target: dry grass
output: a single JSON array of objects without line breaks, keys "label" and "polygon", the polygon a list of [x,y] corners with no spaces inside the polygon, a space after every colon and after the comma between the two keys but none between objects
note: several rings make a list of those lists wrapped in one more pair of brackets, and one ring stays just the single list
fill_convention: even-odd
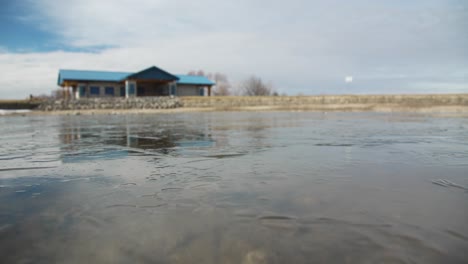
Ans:
[{"label": "dry grass", "polygon": [[30,100],[22,99],[24,100],[12,99],[0,99],[0,104],[7,104],[22,103],[28,103],[29,101]]},{"label": "dry grass", "polygon": [[221,108],[226,107],[266,106],[303,106],[307,107],[316,106],[329,106],[333,105],[343,107],[343,106],[362,105],[369,107],[388,106],[411,107],[417,108],[422,107],[445,106],[468,106],[468,94],[430,94],[426,95],[335,95],[313,96],[256,96],[246,97],[242,96],[210,97],[181,97],[185,107],[217,107]]},{"label": "dry grass", "polygon": [[39,99],[34,99],[32,100],[26,99],[22,100],[0,100],[0,109],[33,109],[35,108],[40,104],[41,100]]}]

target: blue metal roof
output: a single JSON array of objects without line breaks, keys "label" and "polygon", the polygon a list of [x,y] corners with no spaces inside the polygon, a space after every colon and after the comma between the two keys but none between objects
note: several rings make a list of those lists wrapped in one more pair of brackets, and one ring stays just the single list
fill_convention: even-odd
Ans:
[{"label": "blue metal roof", "polygon": [[76,81],[103,81],[116,82],[120,81],[133,73],[121,72],[97,71],[77,70],[59,70],[58,85],[62,85],[65,80]]},{"label": "blue metal roof", "polygon": [[204,76],[185,75],[176,75],[179,79],[177,82],[177,84],[183,84],[202,85],[215,85],[215,83]]},{"label": "blue metal roof", "polygon": [[59,70],[58,81],[58,85],[62,85],[66,81],[91,81],[114,82],[118,82],[123,81],[128,78],[135,77],[144,77],[144,79],[151,77],[153,77],[149,75],[154,75],[156,71],[159,79],[163,77],[168,80],[174,77],[180,78],[177,80],[177,84],[197,85],[204,86],[208,86],[215,85],[215,83],[207,78],[203,76],[183,75],[173,75],[160,69],[155,67],[152,67],[137,73],[125,72],[94,71],[84,70],[69,70],[63,69]]},{"label": "blue metal roof", "polygon": [[151,67],[144,70],[128,76],[127,75],[126,79],[147,80],[158,80],[171,81],[175,81],[179,79],[179,78],[161,69],[154,66]]}]

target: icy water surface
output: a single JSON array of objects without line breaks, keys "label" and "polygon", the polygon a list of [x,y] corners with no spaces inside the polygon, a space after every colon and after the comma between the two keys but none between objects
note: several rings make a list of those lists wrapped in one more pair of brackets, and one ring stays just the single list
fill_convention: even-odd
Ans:
[{"label": "icy water surface", "polygon": [[50,116],[0,117],[0,263],[468,263],[468,117],[439,117],[409,114],[343,113],[244,113],[228,112],[154,115]]}]

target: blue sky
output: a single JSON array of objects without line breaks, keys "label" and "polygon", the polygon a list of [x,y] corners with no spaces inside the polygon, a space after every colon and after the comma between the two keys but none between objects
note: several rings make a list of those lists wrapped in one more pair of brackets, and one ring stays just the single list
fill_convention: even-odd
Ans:
[{"label": "blue sky", "polygon": [[[46,0],[0,0],[0,98],[23,98],[31,94],[45,94],[56,88],[57,73],[59,68],[129,71],[137,71],[155,65],[174,73],[185,73],[194,69],[227,74],[232,84],[236,86],[249,76],[254,74],[271,83],[280,93],[295,94],[427,93],[447,93],[468,92],[468,0],[379,0],[291,0],[286,2],[274,0],[246,0],[228,1],[206,0],[195,1],[183,0],[140,0],[137,5],[133,0],[70,0],[66,1]],[[345,83],[345,76],[353,76],[353,83]]]},{"label": "blue sky", "polygon": [[52,30],[48,30],[45,22],[47,18],[43,18],[40,16],[34,16],[34,10],[29,1],[2,0],[0,3],[0,34],[1,38],[0,45],[3,49],[9,52],[16,53],[50,52],[60,50],[64,51],[89,52],[97,52],[108,47],[103,45],[95,46],[79,47],[68,45],[64,42],[59,33]]},{"label": "blue sky", "polygon": [[39,51],[44,51],[47,40],[54,36],[50,32],[44,31],[32,26],[30,22],[23,19],[23,18],[27,13],[24,3],[15,1],[2,1],[0,8],[0,31],[1,39],[0,46],[9,50],[19,52],[24,50]]}]

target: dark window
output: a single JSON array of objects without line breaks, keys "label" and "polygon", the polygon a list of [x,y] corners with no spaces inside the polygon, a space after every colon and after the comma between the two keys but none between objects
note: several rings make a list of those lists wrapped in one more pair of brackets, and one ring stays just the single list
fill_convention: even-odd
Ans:
[{"label": "dark window", "polygon": [[133,84],[129,84],[129,94],[133,95],[134,93],[135,95],[135,85]]},{"label": "dark window", "polygon": [[90,89],[90,94],[93,95],[99,95],[100,93],[100,91],[99,87],[95,86],[91,86]]},{"label": "dark window", "polygon": [[125,96],[125,87],[120,87],[120,96]]},{"label": "dark window", "polygon": [[114,87],[105,87],[105,95],[114,95]]},{"label": "dark window", "polygon": [[85,89],[86,91],[86,87],[84,86],[79,86],[79,93],[80,97],[84,97],[86,92]]}]

